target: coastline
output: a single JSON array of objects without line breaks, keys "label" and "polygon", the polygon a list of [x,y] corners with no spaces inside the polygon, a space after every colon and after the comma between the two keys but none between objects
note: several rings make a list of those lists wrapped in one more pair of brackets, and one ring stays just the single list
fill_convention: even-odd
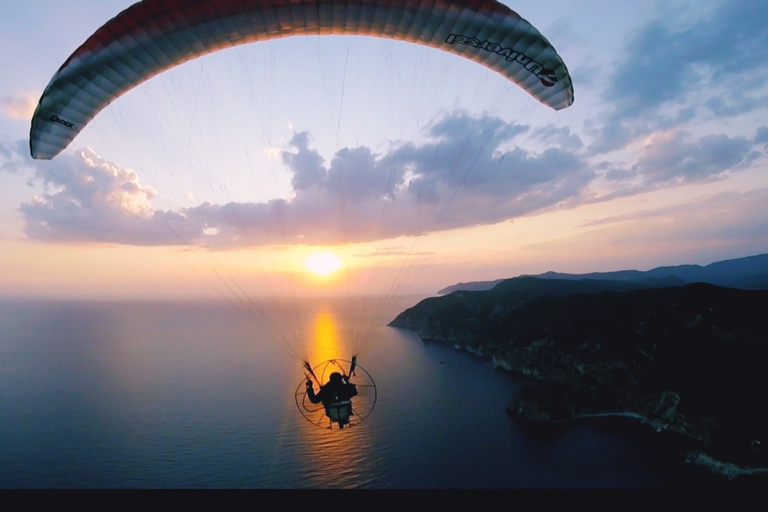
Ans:
[{"label": "coastline", "polygon": [[[657,433],[667,432],[694,439],[681,428],[674,428],[670,421],[659,418],[651,418],[640,413],[632,411],[618,411],[577,414],[567,419],[558,420],[550,419],[529,421],[524,416],[539,416],[531,413],[530,407],[526,410],[513,410],[514,397],[507,409],[508,413],[520,421],[532,423],[542,423],[566,426],[578,421],[587,421],[600,418],[627,418],[636,420],[640,423],[649,427]],[[684,463],[697,465],[710,471],[711,473],[725,477],[731,480],[741,476],[768,475],[768,467],[753,467],[720,460],[699,449],[684,450]],[[515,370],[506,359],[485,355],[482,350],[469,345],[463,346],[459,343],[453,343],[454,349],[480,357],[489,358],[494,369],[497,368],[541,382],[549,380],[540,376],[536,369],[529,371]]]},{"label": "coastline", "polygon": [[768,335],[763,312],[768,300],[768,290],[743,290],[698,283],[668,286],[585,280],[572,282],[521,277],[508,280],[487,291],[470,292],[458,291],[443,297],[426,299],[401,313],[388,325],[415,331],[422,341],[446,344],[492,361],[493,365],[530,380],[513,395],[506,412],[529,425],[567,425],[573,421],[615,417],[623,417],[656,434],[666,450],[680,460],[706,468],[708,472],[730,477],[746,475],[744,484],[755,478],[758,486],[765,487],[768,470],[768,420],[756,399],[767,384],[762,361],[768,356]]},{"label": "coastline", "polygon": [[[742,475],[761,475],[768,474],[768,468],[764,467],[738,466],[737,464],[719,460],[704,452],[697,450],[692,450],[686,454],[685,462],[694,464],[708,469],[713,473],[722,475],[732,479]],[[626,412],[612,412],[584,414],[573,417],[573,421],[595,418],[626,417],[639,420],[640,423],[651,426],[658,434],[668,429],[668,424],[659,420],[646,417],[638,413],[625,411]]]}]

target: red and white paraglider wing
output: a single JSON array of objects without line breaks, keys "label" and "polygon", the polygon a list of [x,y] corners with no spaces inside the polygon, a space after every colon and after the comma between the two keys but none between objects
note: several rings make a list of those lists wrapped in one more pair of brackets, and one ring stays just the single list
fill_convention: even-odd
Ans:
[{"label": "red and white paraglider wing", "polygon": [[493,0],[189,0],[145,0],[129,7],[99,29],[66,60],[45,89],[32,120],[29,149],[33,158],[50,159],[62,151],[93,117],[117,97],[158,73],[194,58],[217,50],[246,43],[296,35],[340,34],[377,36],[432,46],[476,61],[498,72],[520,86],[541,102],[555,109],[565,108],[573,102],[573,86],[565,65],[549,42],[529,23],[507,7]]}]

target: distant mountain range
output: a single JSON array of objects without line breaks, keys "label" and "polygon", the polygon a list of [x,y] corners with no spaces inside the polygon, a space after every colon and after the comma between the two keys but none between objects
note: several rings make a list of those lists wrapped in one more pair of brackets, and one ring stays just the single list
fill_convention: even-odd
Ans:
[{"label": "distant mountain range", "polygon": [[[646,271],[628,270],[579,274],[560,273],[551,271],[533,276],[541,279],[574,280],[597,280],[646,282],[651,287],[662,285],[673,286],[699,282],[720,286],[747,290],[768,289],[768,253],[747,257],[716,262],[705,266],[695,265],[686,265],[659,267]],[[507,279],[500,279],[493,281],[487,281],[460,283],[441,289],[437,294],[444,295],[460,290],[465,291],[481,291],[491,289]]]}]

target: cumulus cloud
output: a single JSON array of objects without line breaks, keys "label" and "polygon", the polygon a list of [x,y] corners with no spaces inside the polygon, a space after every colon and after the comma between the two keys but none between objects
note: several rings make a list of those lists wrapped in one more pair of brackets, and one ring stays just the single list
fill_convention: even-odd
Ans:
[{"label": "cumulus cloud", "polygon": [[71,154],[63,154],[50,162],[38,162],[28,159],[25,163],[34,168],[35,178],[44,184],[44,193],[21,205],[19,209],[26,221],[25,234],[31,238],[49,241],[92,242],[107,242],[138,245],[175,244],[183,243],[184,238],[192,239],[199,235],[201,228],[193,226],[181,213],[154,211],[149,204],[156,193],[152,188],[141,185],[136,174],[117,165],[100,158],[91,149],[83,149]]},{"label": "cumulus cloud", "polygon": [[37,104],[40,93],[36,92],[30,92],[6,97],[0,99],[0,110],[6,116],[12,119],[31,119]]},{"label": "cumulus cloud", "polygon": [[283,153],[283,160],[293,175],[292,182],[295,194],[291,201],[277,200],[261,204],[204,205],[183,211],[187,217],[217,228],[217,236],[207,239],[211,244],[243,237],[242,233],[250,233],[249,243],[299,243],[322,244],[363,242],[497,222],[553,206],[578,194],[594,176],[581,159],[561,148],[550,148],[538,155],[510,146],[516,137],[528,131],[528,127],[507,123],[491,116],[475,117],[458,112],[438,120],[427,129],[428,142],[420,145],[410,142],[399,144],[385,154],[378,154],[366,147],[341,149],[328,163],[311,145],[310,134],[296,133],[290,142],[291,150]]},{"label": "cumulus cloud", "polygon": [[404,142],[379,155],[367,147],[343,148],[328,162],[312,147],[310,133],[296,133],[281,158],[293,175],[294,196],[291,200],[278,199],[263,203],[202,204],[177,211],[158,211],[150,204],[157,192],[141,184],[134,172],[102,159],[88,149],[41,163],[24,156],[23,164],[35,168],[35,180],[45,183],[45,192],[19,207],[26,222],[26,234],[31,238],[55,241],[89,241],[147,245],[194,243],[217,247],[279,243],[325,244],[363,242],[491,223],[553,207],[580,194],[595,175],[577,154],[562,147],[579,145],[567,131],[540,132],[537,136],[549,139],[554,145],[539,153],[523,150],[513,142],[530,128],[487,116],[474,117],[458,111],[432,123],[426,130],[426,143]]},{"label": "cumulus cloud", "polygon": [[[339,149],[328,162],[313,145],[310,132],[295,133],[280,158],[292,175],[293,197],[260,203],[201,204],[176,211],[164,211],[153,208],[154,190],[141,184],[135,173],[98,157],[91,149],[62,155],[49,162],[33,161],[27,154],[25,144],[0,145],[11,156],[2,166],[12,171],[24,166],[34,168],[33,180],[44,184],[44,192],[19,207],[26,223],[25,233],[31,238],[54,241],[86,241],[146,245],[196,244],[218,249],[269,244],[332,244],[367,242],[495,223],[538,212],[640,193],[651,189],[719,179],[753,164],[768,137],[765,127],[759,128],[753,138],[712,134],[697,139],[679,130],[658,133],[648,139],[629,163],[618,165],[605,161],[590,165],[581,140],[565,127],[548,127],[533,129],[487,115],[473,116],[459,110],[432,122],[425,130],[423,143],[399,142],[380,154],[365,146]],[[530,146],[532,141],[545,143],[547,148],[538,152],[521,148]],[[594,193],[594,183],[600,178],[600,194]]]}]

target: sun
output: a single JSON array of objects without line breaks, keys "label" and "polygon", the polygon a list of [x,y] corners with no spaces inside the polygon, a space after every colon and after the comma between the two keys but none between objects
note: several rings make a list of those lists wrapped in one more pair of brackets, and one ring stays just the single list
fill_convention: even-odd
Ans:
[{"label": "sun", "polygon": [[339,257],[330,253],[316,253],[308,256],[304,263],[306,269],[315,274],[323,276],[331,273],[337,270],[341,267],[341,261]]}]

